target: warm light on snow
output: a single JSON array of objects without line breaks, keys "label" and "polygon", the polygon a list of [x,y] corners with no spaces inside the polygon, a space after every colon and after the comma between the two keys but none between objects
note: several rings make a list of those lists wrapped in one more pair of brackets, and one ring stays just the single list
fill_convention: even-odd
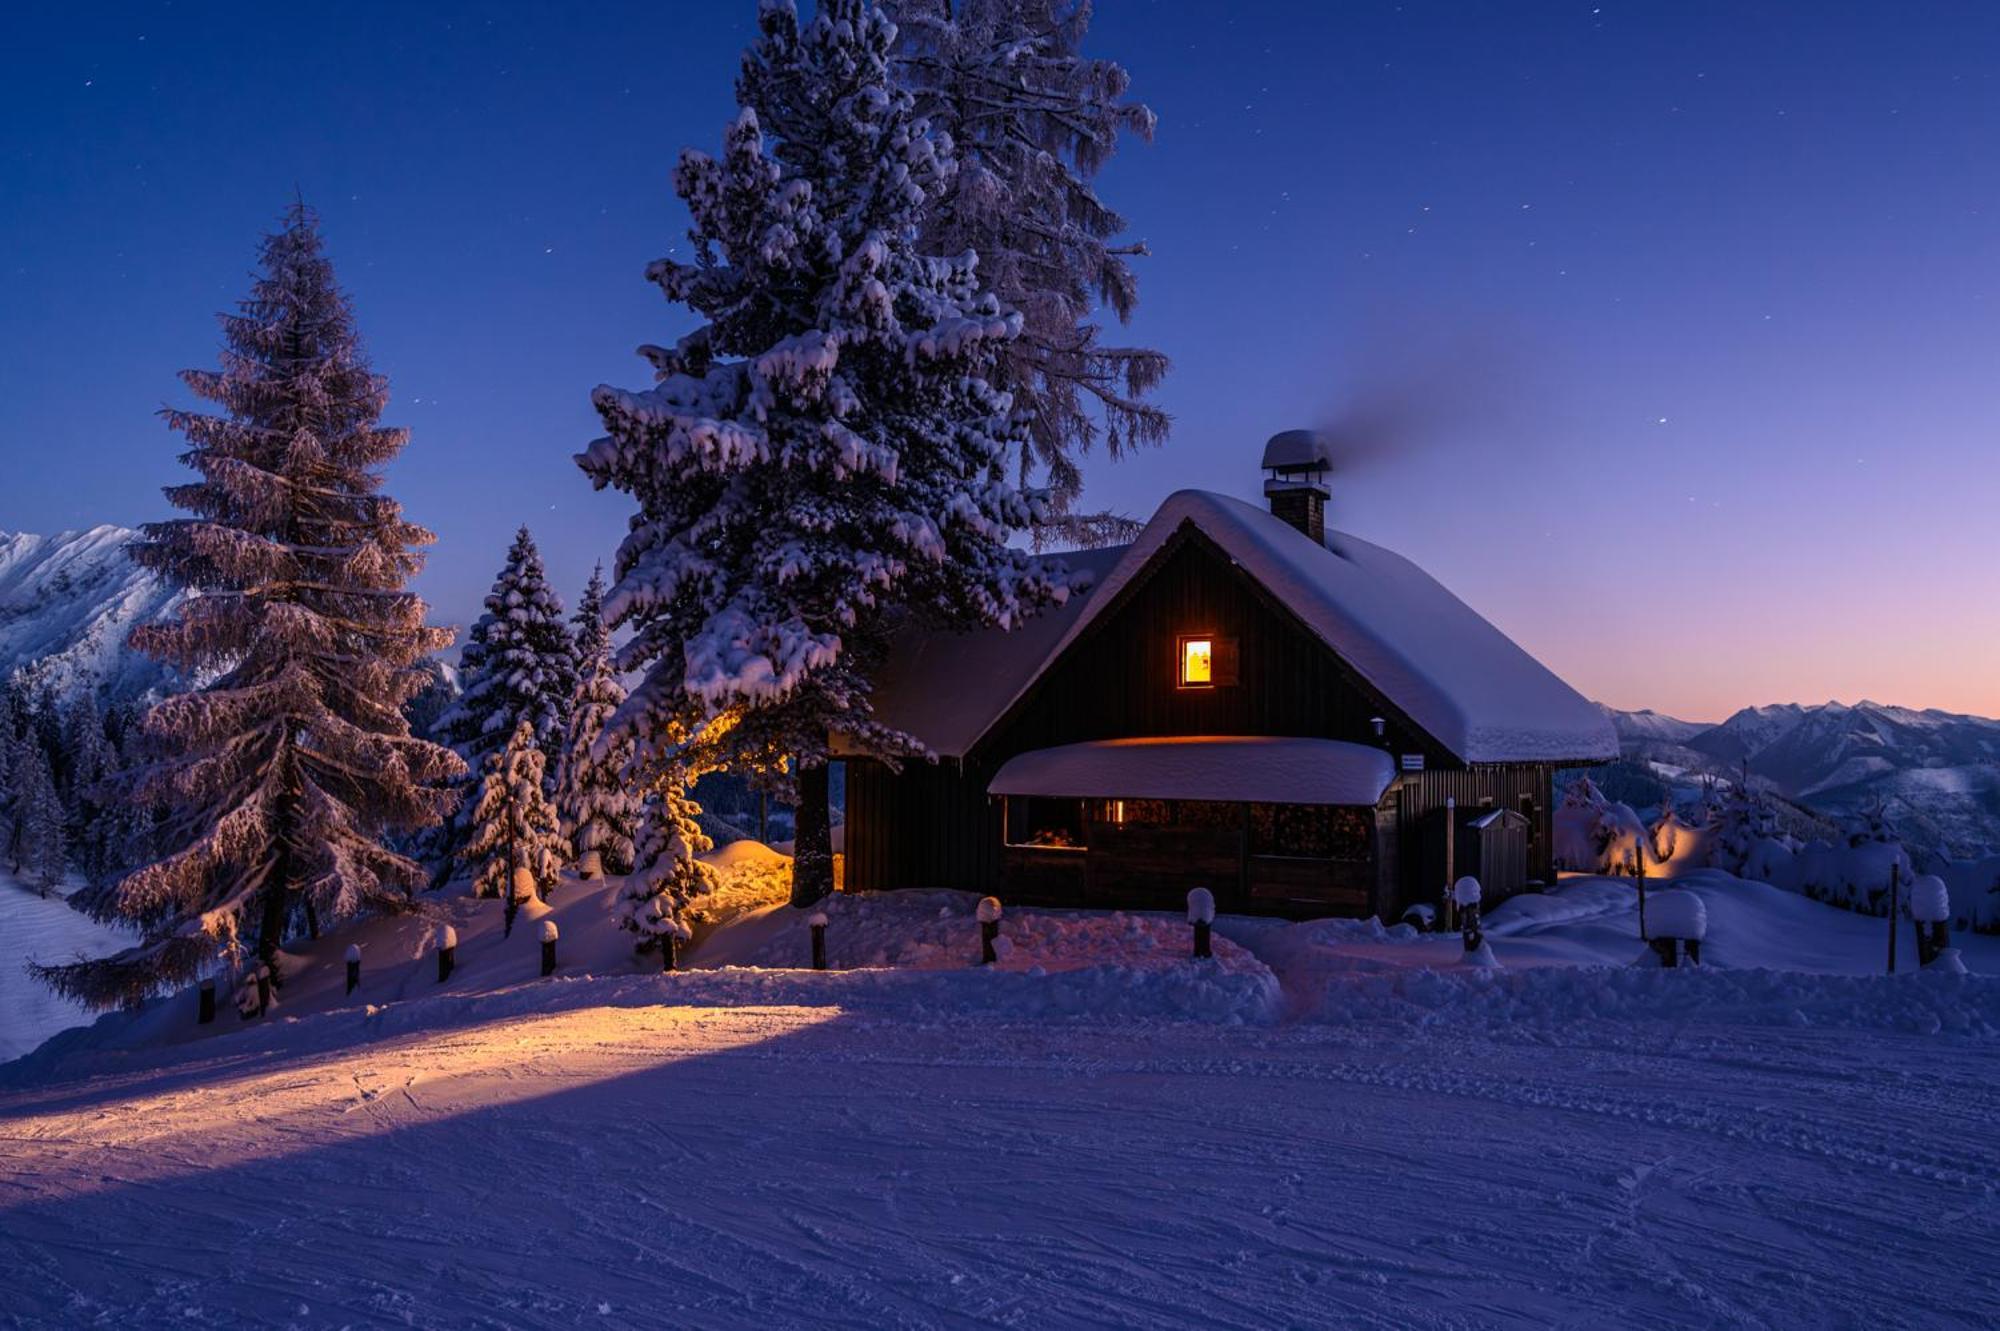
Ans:
[{"label": "warm light on snow", "polygon": [[[170,1077],[154,1088],[148,1075],[104,1078],[87,1120],[64,1108],[10,1117],[0,1148],[0,1174],[67,1176],[73,1161],[98,1153],[113,1153],[121,1160],[117,1177],[87,1171],[64,1179],[67,1196],[235,1169],[522,1102],[692,1059],[743,1050],[778,1035],[840,1018],[838,1007],[733,1009],[646,1006],[585,1008],[510,1018],[443,1031],[431,1029],[381,1043],[343,1040],[334,1051],[272,1057],[255,1071],[206,1079],[196,1095]],[[252,1134],[237,1130],[249,1106],[260,1129]],[[397,1014],[392,1009],[368,1009],[367,1025]],[[154,1149],[165,1141],[179,1144],[170,1152]]]}]

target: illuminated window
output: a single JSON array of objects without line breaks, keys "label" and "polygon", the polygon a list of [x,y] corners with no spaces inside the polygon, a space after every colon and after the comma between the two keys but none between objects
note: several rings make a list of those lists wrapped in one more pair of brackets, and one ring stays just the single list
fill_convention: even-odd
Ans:
[{"label": "illuminated window", "polygon": [[1213,684],[1213,641],[1209,637],[1195,638],[1183,638],[1181,642],[1179,683],[1183,686],[1208,686]]},{"label": "illuminated window", "polygon": [[1208,634],[1183,635],[1176,640],[1176,682],[1179,687],[1202,689],[1236,684],[1238,680],[1238,652],[1236,639]]}]

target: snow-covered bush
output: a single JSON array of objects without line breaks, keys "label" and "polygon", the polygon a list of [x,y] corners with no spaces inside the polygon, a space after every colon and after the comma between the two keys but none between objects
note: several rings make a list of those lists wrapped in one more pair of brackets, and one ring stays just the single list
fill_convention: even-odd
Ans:
[{"label": "snow-covered bush", "polygon": [[1943,879],[1936,875],[1919,875],[1910,886],[1907,908],[1911,919],[1919,923],[1931,924],[1948,922],[1951,915],[1951,905],[1948,888]]},{"label": "snow-covered bush", "polygon": [[1979,860],[1949,863],[1939,867],[1939,874],[1946,882],[1951,901],[1951,924],[1957,930],[1989,933],[2000,932],[2000,855]]}]

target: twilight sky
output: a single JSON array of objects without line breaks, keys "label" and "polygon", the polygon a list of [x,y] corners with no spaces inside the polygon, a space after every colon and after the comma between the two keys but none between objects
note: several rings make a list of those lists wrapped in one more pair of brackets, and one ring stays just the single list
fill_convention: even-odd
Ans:
[{"label": "twilight sky", "polygon": [[[1710,720],[1748,703],[1863,698],[2000,715],[2000,153],[2000,7],[1987,3],[1447,3],[1099,1],[1093,49],[1124,62],[1161,121],[1156,144],[1129,143],[1100,183],[1150,247],[1131,337],[1175,358],[1160,400],[1177,416],[1173,442],[1153,456],[1089,469],[1092,500],[1140,516],[1183,485],[1255,495],[1257,450],[1273,430],[1316,422],[1365,421],[1381,446],[1336,487],[1333,522],[1410,555],[1592,697]],[[592,386],[649,382],[631,348],[690,326],[640,275],[686,225],[667,178],[682,144],[716,147],[756,1],[279,6],[186,1],[9,8],[0,34],[0,529],[43,531],[166,516],[158,488],[185,476],[155,409],[182,396],[174,372],[216,360],[215,314],[244,294],[257,240],[297,186],[322,213],[329,247],[412,442],[389,487],[440,539],[422,584],[442,622],[469,623],[518,522],[532,525],[567,600],[623,534],[627,501],[591,492],[569,455],[595,435]]]}]

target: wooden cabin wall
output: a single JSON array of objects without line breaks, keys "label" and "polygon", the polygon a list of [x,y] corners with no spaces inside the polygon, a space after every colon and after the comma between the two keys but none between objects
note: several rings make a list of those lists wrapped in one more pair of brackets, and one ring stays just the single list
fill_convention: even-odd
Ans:
[{"label": "wooden cabin wall", "polygon": [[[1456,764],[1456,759],[1404,725],[1399,716],[1205,537],[1190,530],[1178,537],[1152,574],[1074,644],[1022,706],[983,741],[978,756],[996,763],[1027,750],[1105,738],[1189,735],[1275,735],[1325,738],[1375,745],[1371,718],[1382,715],[1389,724],[1383,743],[1395,753],[1424,753],[1428,764]],[[1238,640],[1240,683],[1203,689],[1177,687],[1178,638],[1201,633]]]},{"label": "wooden cabin wall", "polygon": [[[1531,881],[1554,882],[1552,820],[1554,767],[1544,763],[1427,771],[1405,775],[1390,794],[1397,808],[1398,895],[1385,909],[1384,919],[1392,920],[1411,904],[1440,902],[1444,888],[1440,848],[1426,843],[1426,829],[1439,825],[1433,815],[1453,798],[1461,810],[1495,806],[1521,812],[1529,821],[1527,877]],[[1477,873],[1475,866],[1458,866],[1459,874]]]},{"label": "wooden cabin wall", "polygon": [[1002,806],[984,793],[993,769],[945,759],[933,764],[918,760],[904,761],[900,774],[876,760],[852,759],[847,762],[847,801],[845,813],[845,883],[850,891],[916,887],[949,887],[990,893],[999,886],[1002,835]]}]

